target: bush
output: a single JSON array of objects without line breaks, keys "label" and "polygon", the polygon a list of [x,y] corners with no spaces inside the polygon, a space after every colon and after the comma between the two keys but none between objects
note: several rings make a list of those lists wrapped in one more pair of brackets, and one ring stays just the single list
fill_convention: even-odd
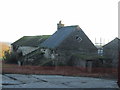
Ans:
[{"label": "bush", "polygon": [[43,66],[54,66],[52,61],[49,62],[44,64]]},{"label": "bush", "polygon": [[66,64],[62,62],[58,62],[57,65],[58,66],[66,66]]},{"label": "bush", "polygon": [[3,61],[4,59],[5,63],[13,63],[11,64],[16,63],[17,63],[17,54],[9,51],[5,51],[4,54]]}]

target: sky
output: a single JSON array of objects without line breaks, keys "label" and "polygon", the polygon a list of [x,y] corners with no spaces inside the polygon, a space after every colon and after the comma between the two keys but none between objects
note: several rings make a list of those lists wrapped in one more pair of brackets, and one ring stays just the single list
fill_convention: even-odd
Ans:
[{"label": "sky", "polygon": [[99,43],[101,38],[103,43],[107,43],[112,40],[116,37],[118,37],[118,1],[120,0],[0,0],[0,41],[9,42],[13,42],[17,40],[23,36],[27,36],[44,35],[52,35],[57,29],[57,23],[61,20],[64,25],[65,23],[65,26],[75,25],[79,25],[79,26],[86,34],[93,43],[95,43],[95,39],[96,37],[96,42]]}]

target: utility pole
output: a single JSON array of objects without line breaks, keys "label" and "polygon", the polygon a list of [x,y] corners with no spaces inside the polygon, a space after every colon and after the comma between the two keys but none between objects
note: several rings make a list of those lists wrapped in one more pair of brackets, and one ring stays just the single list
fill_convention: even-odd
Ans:
[{"label": "utility pole", "polygon": [[102,38],[100,38],[100,46],[102,46]]},{"label": "utility pole", "polygon": [[[118,61],[119,59],[118,64],[118,83],[117,81],[119,88],[120,86],[120,46],[118,42]],[[120,24],[120,2],[118,2],[118,24]],[[118,36],[120,39],[120,25],[118,25]]]},{"label": "utility pole", "polygon": [[103,45],[105,45],[105,38],[103,41]]},{"label": "utility pole", "polygon": [[[120,51],[118,51],[118,61],[119,59],[118,64],[118,83],[117,81],[119,88],[120,86]],[[118,50],[119,50],[119,49],[118,48]]]},{"label": "utility pole", "polygon": [[95,40],[95,45],[96,45],[102,46],[103,42],[102,44],[102,38],[100,38],[100,42],[97,42],[96,37]]},{"label": "utility pole", "polygon": [[96,37],[95,39],[95,46],[96,44]]}]

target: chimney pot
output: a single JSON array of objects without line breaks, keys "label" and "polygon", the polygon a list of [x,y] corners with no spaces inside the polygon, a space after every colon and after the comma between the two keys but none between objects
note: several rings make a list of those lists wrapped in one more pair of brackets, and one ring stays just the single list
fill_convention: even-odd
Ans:
[{"label": "chimney pot", "polygon": [[57,29],[59,29],[63,27],[64,27],[64,23],[63,25],[60,20],[59,23],[57,25]]}]

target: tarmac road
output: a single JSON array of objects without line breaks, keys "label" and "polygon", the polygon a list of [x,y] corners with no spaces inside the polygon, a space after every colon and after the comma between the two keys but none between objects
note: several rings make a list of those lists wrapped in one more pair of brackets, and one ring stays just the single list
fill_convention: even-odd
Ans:
[{"label": "tarmac road", "polygon": [[2,88],[118,88],[117,84],[116,82],[118,81],[112,80],[102,79],[98,78],[84,77],[77,77],[67,76],[51,75],[30,75],[14,74],[6,74],[2,75]]}]

